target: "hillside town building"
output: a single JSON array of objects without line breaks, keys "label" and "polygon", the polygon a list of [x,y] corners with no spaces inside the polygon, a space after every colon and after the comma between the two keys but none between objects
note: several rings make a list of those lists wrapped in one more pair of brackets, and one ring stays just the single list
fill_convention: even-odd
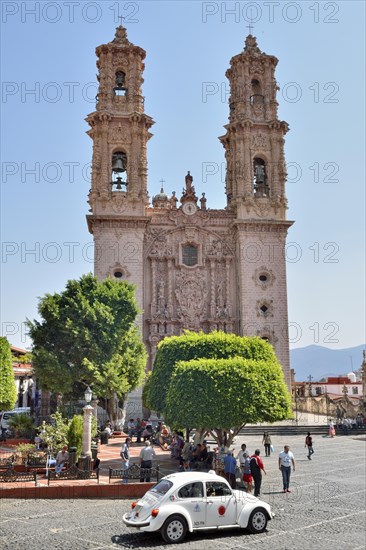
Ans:
[{"label": "hillside town building", "polygon": [[110,277],[135,283],[137,300],[142,311],[139,322],[149,356],[147,368],[152,369],[158,341],[167,336],[180,334],[185,329],[208,332],[218,330],[244,335],[256,335],[269,341],[274,347],[289,387],[290,383],[285,245],[287,232],[293,222],[286,220],[287,199],[285,194],[286,168],[284,154],[284,138],[289,128],[287,123],[278,119],[276,93],[278,89],[275,78],[276,57],[261,52],[254,36],[248,35],[242,52],[232,58],[226,74],[230,84],[229,119],[223,135],[219,138],[224,148],[227,167],[225,188],[221,189],[227,203],[223,209],[210,209],[208,195],[197,196],[192,173],[176,175],[184,185],[182,193],[174,192],[169,197],[163,190],[149,201],[147,175],[147,143],[152,136],[153,119],[145,112],[142,91],[145,51],[131,43],[123,26],[119,26],[112,41],[96,48],[99,86],[96,108],[86,119],[90,127],[88,133],[93,141],[92,184],[88,199],[90,210],[87,221],[95,242],[95,275],[100,279]]}]

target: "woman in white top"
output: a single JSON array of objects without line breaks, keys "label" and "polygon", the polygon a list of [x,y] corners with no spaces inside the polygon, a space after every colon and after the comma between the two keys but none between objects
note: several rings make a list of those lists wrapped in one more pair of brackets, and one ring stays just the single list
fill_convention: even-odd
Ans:
[{"label": "woman in white top", "polygon": [[244,466],[245,460],[244,454],[247,453],[249,457],[250,455],[250,454],[246,447],[246,443],[241,445],[241,449],[238,453],[236,457],[236,458],[239,462],[239,465],[243,473],[244,470]]}]

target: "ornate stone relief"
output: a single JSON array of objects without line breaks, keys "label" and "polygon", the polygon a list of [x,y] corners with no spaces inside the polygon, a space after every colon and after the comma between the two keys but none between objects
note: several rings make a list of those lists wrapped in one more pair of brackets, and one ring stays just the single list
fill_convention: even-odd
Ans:
[{"label": "ornate stone relief", "polygon": [[126,210],[127,206],[127,194],[124,192],[115,192],[113,193],[112,194],[112,210],[117,213],[122,213]]},{"label": "ornate stone relief", "polygon": [[177,317],[182,322],[184,327],[195,330],[199,330],[200,326],[200,322],[203,318],[205,314],[206,299],[207,293],[207,289],[205,273],[195,271],[194,273],[186,273],[184,270],[176,272],[175,296],[177,301]]},{"label": "ornate stone relief", "polygon": [[257,149],[268,150],[269,148],[269,141],[267,137],[261,133],[252,136],[251,141],[251,148],[253,149]]}]

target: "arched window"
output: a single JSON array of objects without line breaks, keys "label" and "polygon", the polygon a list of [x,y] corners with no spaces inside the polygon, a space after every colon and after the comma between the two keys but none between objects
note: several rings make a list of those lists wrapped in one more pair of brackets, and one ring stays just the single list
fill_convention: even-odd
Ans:
[{"label": "arched window", "polygon": [[117,71],[115,75],[115,81],[114,94],[117,96],[124,96],[126,93],[125,83],[125,79],[126,75],[123,71]]},{"label": "arched window", "polygon": [[127,154],[123,151],[115,151],[112,156],[112,181],[111,183],[113,191],[122,191],[127,190],[127,184],[128,186],[127,177]]},{"label": "arched window", "polygon": [[251,105],[259,104],[263,104],[264,102],[264,96],[263,96],[260,82],[256,79],[251,80],[251,92],[250,101]]},{"label": "arched window", "polygon": [[253,173],[254,177],[253,186],[254,192],[257,197],[264,197],[269,196],[268,175],[267,176],[266,164],[264,160],[259,157],[255,157],[253,161]]}]

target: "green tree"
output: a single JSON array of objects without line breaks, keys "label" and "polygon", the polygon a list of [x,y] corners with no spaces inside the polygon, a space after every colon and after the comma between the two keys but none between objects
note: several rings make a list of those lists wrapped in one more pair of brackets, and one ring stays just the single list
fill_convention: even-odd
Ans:
[{"label": "green tree", "polygon": [[0,410],[12,410],[15,405],[17,397],[17,393],[12,364],[11,346],[5,337],[0,337]]},{"label": "green tree", "polygon": [[63,418],[62,414],[59,412],[54,413],[56,414],[51,415],[51,419],[52,423],[48,424],[44,422],[40,428],[40,436],[43,442],[47,445],[48,449],[51,453],[55,453],[63,447],[63,446],[68,444],[68,420]]},{"label": "green tree", "polygon": [[[65,400],[70,399],[78,400],[88,384],[98,396],[108,398],[111,403],[115,403],[114,395],[123,402],[125,395],[140,384],[143,378],[146,359],[146,352],[134,323],[138,312],[134,286],[126,282],[121,282],[109,279],[100,282],[90,274],[82,276],[79,280],[70,280],[62,293],[48,294],[40,299],[38,310],[43,321],[28,321],[29,332],[33,342],[32,356],[35,373],[43,389],[62,394]],[[109,411],[111,418],[116,417],[117,410]]]},{"label": "green tree", "polygon": [[144,402],[145,406],[161,413],[165,414],[167,390],[176,365],[178,361],[187,361],[200,358],[225,359],[235,357],[241,357],[247,359],[270,361],[277,361],[273,348],[265,341],[257,337],[243,337],[218,331],[214,331],[208,334],[186,331],[181,335],[166,338],[159,343],[152,374],[147,388],[144,392]]},{"label": "green tree", "polygon": [[16,437],[25,438],[31,438],[33,434],[34,427],[34,423],[32,418],[28,414],[24,413],[19,413],[21,414],[16,414],[9,418],[9,425],[10,429],[14,431]]},{"label": "green tree", "polygon": [[165,420],[172,425],[182,427],[194,427],[201,432],[209,431],[220,445],[225,444],[230,446],[234,437],[246,423],[271,422],[291,417],[291,399],[284,380],[282,369],[277,361],[252,360],[237,357],[230,359],[201,359],[177,363],[168,386],[165,414]]},{"label": "green tree", "polygon": [[[83,423],[84,423],[83,415],[74,415],[70,421],[68,425],[67,435],[69,448],[72,447],[76,447],[76,460],[78,460],[82,450]],[[97,423],[96,419],[93,415],[92,417],[91,436],[92,438],[96,435],[97,431]]]}]

